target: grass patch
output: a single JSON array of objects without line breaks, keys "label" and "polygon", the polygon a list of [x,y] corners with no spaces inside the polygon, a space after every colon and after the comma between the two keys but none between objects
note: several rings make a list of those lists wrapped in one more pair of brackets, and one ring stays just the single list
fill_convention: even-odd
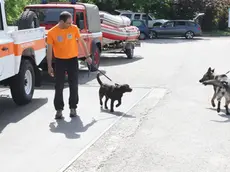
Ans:
[{"label": "grass patch", "polygon": [[224,30],[226,31],[218,30],[214,30],[216,31],[205,32],[204,30],[203,35],[204,36],[230,36],[230,30]]}]

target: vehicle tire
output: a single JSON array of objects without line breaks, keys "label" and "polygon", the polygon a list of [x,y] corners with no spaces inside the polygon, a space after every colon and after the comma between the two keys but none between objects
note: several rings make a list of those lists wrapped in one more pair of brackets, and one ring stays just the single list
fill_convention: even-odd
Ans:
[{"label": "vehicle tire", "polygon": [[187,31],[185,34],[185,38],[188,39],[193,39],[194,35],[195,34],[191,31]]},{"label": "vehicle tire", "polygon": [[12,79],[10,83],[10,88],[13,100],[18,105],[24,105],[29,103],[32,99],[34,91],[35,81],[35,75],[33,66],[29,60],[22,60],[19,73],[15,76]]},{"label": "vehicle tire", "polygon": [[157,37],[157,32],[153,31],[150,31],[149,37],[151,38],[149,39],[156,39]]},{"label": "vehicle tire", "polygon": [[141,32],[139,38],[141,40],[145,40],[146,38],[146,37],[145,33]]},{"label": "vehicle tire", "polygon": [[125,54],[126,54],[128,59],[133,59],[134,55],[134,48],[128,48],[130,49],[125,49]]},{"label": "vehicle tire", "polygon": [[29,29],[33,28],[37,28],[40,27],[39,19],[38,18],[35,12],[27,10],[23,12],[20,17],[18,21],[18,30]]},{"label": "vehicle tire", "polygon": [[97,44],[92,52],[91,59],[92,57],[92,64],[90,65],[86,64],[88,65],[88,69],[92,72],[94,72],[98,70],[100,63],[100,58],[101,52],[98,46],[97,47]]}]

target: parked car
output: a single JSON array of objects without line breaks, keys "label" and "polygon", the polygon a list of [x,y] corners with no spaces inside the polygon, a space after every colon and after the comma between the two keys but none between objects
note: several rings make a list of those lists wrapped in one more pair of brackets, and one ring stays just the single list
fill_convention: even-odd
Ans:
[{"label": "parked car", "polygon": [[150,38],[156,38],[162,36],[173,37],[177,36],[181,37],[185,37],[187,39],[193,39],[193,37],[202,35],[202,31],[200,25],[194,21],[192,20],[170,20],[166,22],[159,27],[153,28],[150,31]]},{"label": "parked car", "polygon": [[134,26],[135,26],[139,29],[140,33],[139,39],[142,40],[147,39],[145,38],[149,38],[149,35],[150,31],[145,22],[146,21],[140,20],[131,20],[131,25]]},{"label": "parked car", "polygon": [[155,26],[159,26],[163,24],[163,23],[167,21],[168,20],[162,19],[156,19],[150,15],[146,16],[146,13],[133,12],[129,10],[116,10],[113,12],[117,15],[125,16],[131,19],[132,20],[142,20],[146,21],[146,17],[148,17],[148,27],[151,28]]}]

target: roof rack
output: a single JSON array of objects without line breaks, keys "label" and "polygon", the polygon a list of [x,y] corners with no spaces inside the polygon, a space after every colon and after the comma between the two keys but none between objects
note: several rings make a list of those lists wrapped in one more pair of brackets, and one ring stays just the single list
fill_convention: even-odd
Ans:
[{"label": "roof rack", "polygon": [[126,10],[117,9],[113,11],[120,12],[124,12],[133,13],[133,11],[127,10]]},{"label": "roof rack", "polygon": [[[78,0],[69,0],[69,3],[68,1],[66,2],[50,2],[48,3],[51,4],[70,4],[68,3],[73,4],[77,4]],[[41,0],[41,4],[47,4],[48,2],[47,0]]]}]

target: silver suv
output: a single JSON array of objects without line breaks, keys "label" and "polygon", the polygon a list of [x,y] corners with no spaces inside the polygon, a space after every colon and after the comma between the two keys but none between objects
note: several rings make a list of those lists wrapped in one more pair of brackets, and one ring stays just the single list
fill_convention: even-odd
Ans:
[{"label": "silver suv", "polygon": [[[117,15],[125,16],[131,19],[132,20],[144,20],[145,22],[146,18],[146,13],[133,12],[129,10],[115,10],[114,14],[115,13]],[[162,19],[156,19],[150,15],[148,15],[148,27],[151,28],[155,26],[159,26],[166,22],[168,20]]]}]

